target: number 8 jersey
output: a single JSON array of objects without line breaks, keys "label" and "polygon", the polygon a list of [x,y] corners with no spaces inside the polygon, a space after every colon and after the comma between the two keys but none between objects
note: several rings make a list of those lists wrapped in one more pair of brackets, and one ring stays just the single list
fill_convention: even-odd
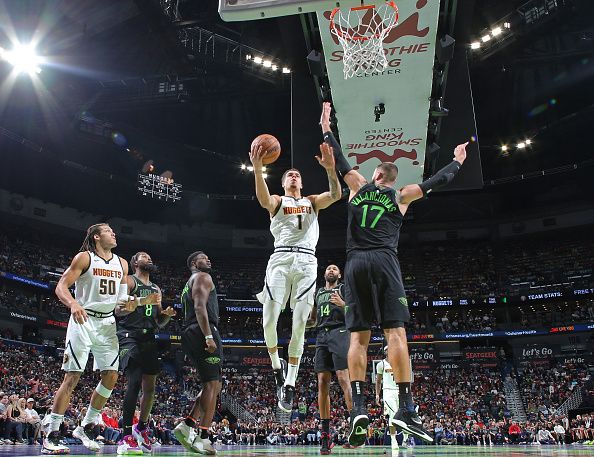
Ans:
[{"label": "number 8 jersey", "polygon": [[75,283],[75,299],[85,309],[103,313],[108,313],[114,311],[117,303],[117,298],[121,281],[123,276],[123,269],[120,257],[113,253],[110,260],[106,260],[92,252],[88,252],[90,259],[90,264],[88,269],[82,273]]},{"label": "number 8 jersey", "polygon": [[288,196],[281,196],[281,202],[274,215],[271,217],[270,230],[274,238],[274,247],[301,247],[315,251],[319,236],[319,228],[317,215],[310,200],[304,197],[298,199]]},{"label": "number 8 jersey", "polygon": [[401,225],[404,218],[398,207],[396,193],[393,188],[380,188],[374,183],[370,183],[361,187],[348,204],[347,252],[358,249],[368,249],[387,248],[393,250],[397,250]]}]

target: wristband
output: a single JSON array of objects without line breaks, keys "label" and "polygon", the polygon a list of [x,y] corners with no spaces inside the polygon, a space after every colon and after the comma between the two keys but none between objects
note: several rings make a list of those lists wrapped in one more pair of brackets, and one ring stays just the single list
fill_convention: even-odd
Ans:
[{"label": "wristband", "polygon": [[205,340],[214,339],[214,338],[212,334],[211,335],[207,335],[205,336]]}]

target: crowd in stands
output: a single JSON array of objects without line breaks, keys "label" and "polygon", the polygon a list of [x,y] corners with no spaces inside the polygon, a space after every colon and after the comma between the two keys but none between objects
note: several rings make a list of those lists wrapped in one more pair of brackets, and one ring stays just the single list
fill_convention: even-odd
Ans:
[{"label": "crowd in stands", "polygon": [[[476,297],[522,295],[546,286],[572,285],[578,287],[583,284],[591,285],[594,261],[594,241],[588,231],[575,231],[564,236],[538,235],[508,239],[497,242],[470,240],[425,243],[415,247],[403,245],[399,251],[405,285],[410,297]],[[60,273],[67,267],[78,246],[72,241],[59,244],[40,233],[8,228],[0,234],[0,270],[38,280],[57,279],[48,272]],[[210,254],[214,269],[214,278],[221,293],[235,299],[252,299],[262,286],[267,253],[259,252],[249,258],[233,256],[217,257],[216,251]],[[185,259],[160,258],[156,254],[154,261],[159,267],[157,278],[167,300],[175,301],[187,278]],[[344,253],[319,252],[320,265],[325,267],[325,262],[344,258]],[[128,257],[133,253],[118,248],[118,252]]]},{"label": "crowd in stands", "polygon": [[[495,367],[483,368],[461,364],[455,369],[437,369],[416,372],[413,391],[421,416],[439,444],[479,445],[559,442],[561,428],[564,434],[561,438],[563,443],[592,441],[594,424],[592,415],[582,415],[570,420],[565,416],[555,416],[555,408],[577,387],[587,381],[588,375],[584,367],[567,365],[544,369],[537,365],[526,365],[517,375],[521,391],[527,401],[528,423],[512,424],[511,414],[506,405],[501,372]],[[300,371],[297,387],[295,408],[287,423],[279,423],[276,408],[276,394],[271,372],[267,365],[224,369],[223,395],[229,395],[248,411],[252,419],[232,423],[225,415],[229,413],[220,406],[211,431],[213,439],[221,444],[319,445],[320,428],[316,378],[311,366],[305,364]],[[52,397],[61,380],[59,352],[29,345],[9,345],[0,341],[0,444],[35,444],[43,433],[40,422],[52,401]],[[171,432],[199,388],[194,369],[186,366],[177,371],[165,370],[159,378],[151,426],[154,439],[163,444],[176,444]],[[121,436],[121,405],[126,379],[122,377],[102,415],[98,431],[106,444],[115,443]],[[62,429],[69,442],[75,442],[70,433],[82,418],[96,379],[87,372],[82,378],[66,413]],[[348,413],[337,381],[331,387],[332,422],[333,438],[337,444],[345,443],[348,427]],[[375,402],[374,387],[369,385],[367,401],[371,423],[368,435],[368,444],[387,444],[386,420],[382,415],[382,406]],[[34,416],[26,413],[27,408],[35,410]],[[16,417],[11,411],[19,411]]]},{"label": "crowd in stands", "polygon": [[[482,445],[516,443],[588,442],[594,440],[594,415],[587,414],[572,418],[555,415],[556,408],[577,388],[585,384],[589,377],[585,365],[519,365],[516,375],[528,417],[525,424],[514,424],[506,404],[501,373],[495,368],[466,367],[455,370],[436,369],[417,373],[413,389],[426,425],[434,434],[437,444]],[[590,237],[569,237],[520,239],[492,245],[477,241],[422,244],[418,251],[404,247],[400,253],[406,288],[420,296],[449,297],[496,296],[503,294],[520,294],[554,284],[590,285],[594,259],[594,242]],[[276,414],[276,393],[268,365],[225,371],[223,393],[238,399],[254,419],[231,423],[221,408],[212,429],[213,438],[221,444],[318,444],[320,436],[316,378],[310,366],[301,369],[296,392],[296,407],[287,424],[279,424]],[[58,351],[44,351],[32,346],[7,346],[0,341],[0,444],[36,443],[43,432],[41,421],[60,382],[61,357]],[[594,300],[567,303],[527,304],[512,309],[477,307],[433,311],[413,310],[410,329],[414,332],[490,331],[519,324],[523,328],[535,328],[594,320]],[[68,265],[74,252],[59,244],[47,243],[34,235],[23,238],[14,233],[0,233],[0,271],[47,282],[55,280]],[[163,371],[159,379],[152,423],[153,437],[163,444],[173,443],[172,429],[198,389],[192,369]],[[251,300],[261,287],[267,258],[252,259],[227,257],[219,259],[212,253],[213,276],[220,294],[234,300]],[[0,308],[65,321],[69,313],[48,290],[26,288],[3,280],[0,284]],[[164,292],[164,306],[176,304],[188,274],[184,258],[175,262],[153,256],[159,270],[154,279]],[[99,432],[107,444],[116,442],[121,434],[121,404],[126,381],[122,376],[103,415]],[[261,316],[247,314],[223,315],[221,325],[222,338],[261,338]],[[82,416],[96,382],[95,377],[84,375],[76,391],[62,425],[68,437]],[[349,425],[340,387],[334,382],[331,389],[334,439],[338,443],[344,442]],[[386,444],[386,422],[370,388],[368,405],[371,421],[368,444]],[[37,343],[43,343],[43,331],[29,331],[19,336],[7,329],[0,329],[2,337]],[[278,335],[289,336],[290,316],[283,314]],[[173,319],[165,331],[180,334],[181,319]]]},{"label": "crowd in stands", "polygon": [[529,421],[548,421],[560,405],[573,393],[575,389],[583,385],[590,378],[586,363],[576,363],[554,364],[529,362],[520,364],[518,371],[519,386],[522,396],[526,403],[525,408]]}]

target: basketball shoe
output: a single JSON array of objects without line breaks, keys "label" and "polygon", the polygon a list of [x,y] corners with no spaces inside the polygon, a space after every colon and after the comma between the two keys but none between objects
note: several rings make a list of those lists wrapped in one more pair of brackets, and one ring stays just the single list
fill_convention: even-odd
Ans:
[{"label": "basketball shoe", "polygon": [[292,411],[294,401],[295,391],[295,387],[293,386],[287,385],[282,387],[281,392],[281,397],[278,402],[278,407],[283,411],[289,413]]},{"label": "basketball shoe", "polygon": [[320,441],[321,445],[320,452],[321,455],[328,455],[331,453],[331,449],[334,447],[334,443],[331,442],[331,436],[329,433],[323,432],[321,435]]},{"label": "basketball shoe", "polygon": [[369,423],[369,418],[366,411],[365,407],[361,407],[357,408],[353,408],[352,412],[351,412],[350,429],[348,437],[348,443],[352,446],[356,447],[365,444],[367,434],[367,430]]},{"label": "basketball shoe", "polygon": [[416,410],[410,411],[403,406],[401,406],[396,413],[391,423],[399,430],[410,435],[416,436],[420,439],[429,443],[433,443],[433,439],[424,429],[421,420]]},{"label": "basketball shoe", "polygon": [[274,374],[277,392],[277,398],[279,402],[282,400],[282,391],[285,381],[287,371],[288,367],[287,362],[283,359],[281,359],[281,368],[273,370]]},{"label": "basketball shoe", "polygon": [[138,424],[134,424],[132,428],[132,435],[142,449],[148,451],[146,452],[151,452],[152,446],[150,438],[148,434],[148,429],[139,430]]},{"label": "basketball shoe", "polygon": [[143,453],[142,449],[139,446],[136,439],[131,435],[126,435],[122,440],[119,445],[117,449],[117,455],[142,455]]},{"label": "basketball shoe", "polygon": [[76,427],[72,434],[73,437],[81,440],[83,445],[90,450],[94,452],[99,451],[101,446],[94,439],[94,435],[93,430],[96,425],[91,423],[83,427],[80,425]]},{"label": "basketball shoe", "polygon": [[192,444],[192,450],[195,452],[206,455],[216,455],[217,451],[212,445],[212,442],[207,438],[201,438],[198,434]]},{"label": "basketball shoe", "polygon": [[183,420],[174,429],[174,436],[188,451],[192,452],[196,452],[193,448],[193,444],[197,437],[196,433],[194,429],[189,427]]},{"label": "basketball shoe", "polygon": [[62,455],[70,453],[70,449],[66,446],[61,443],[61,436],[59,431],[53,431],[47,435],[43,441],[41,452],[42,454],[53,455]]}]

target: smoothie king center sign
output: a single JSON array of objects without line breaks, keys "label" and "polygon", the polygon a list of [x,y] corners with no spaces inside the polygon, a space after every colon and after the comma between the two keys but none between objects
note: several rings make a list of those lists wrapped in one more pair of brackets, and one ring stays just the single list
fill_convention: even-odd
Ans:
[{"label": "smoothie king center sign", "polygon": [[[380,162],[394,162],[399,170],[397,187],[421,181],[423,173],[430,93],[431,89],[439,4],[439,0],[401,0],[396,2],[399,10],[399,23],[387,35],[383,45],[388,64],[384,71],[362,76],[356,76],[345,80],[343,73],[343,49],[336,36],[329,31],[329,20],[331,11],[319,12],[318,17],[334,105],[337,115],[341,143],[345,154],[352,166],[369,179]],[[375,10],[370,10],[362,16],[362,23],[369,23],[374,20]],[[376,123],[374,108],[383,102],[385,111]]]}]

